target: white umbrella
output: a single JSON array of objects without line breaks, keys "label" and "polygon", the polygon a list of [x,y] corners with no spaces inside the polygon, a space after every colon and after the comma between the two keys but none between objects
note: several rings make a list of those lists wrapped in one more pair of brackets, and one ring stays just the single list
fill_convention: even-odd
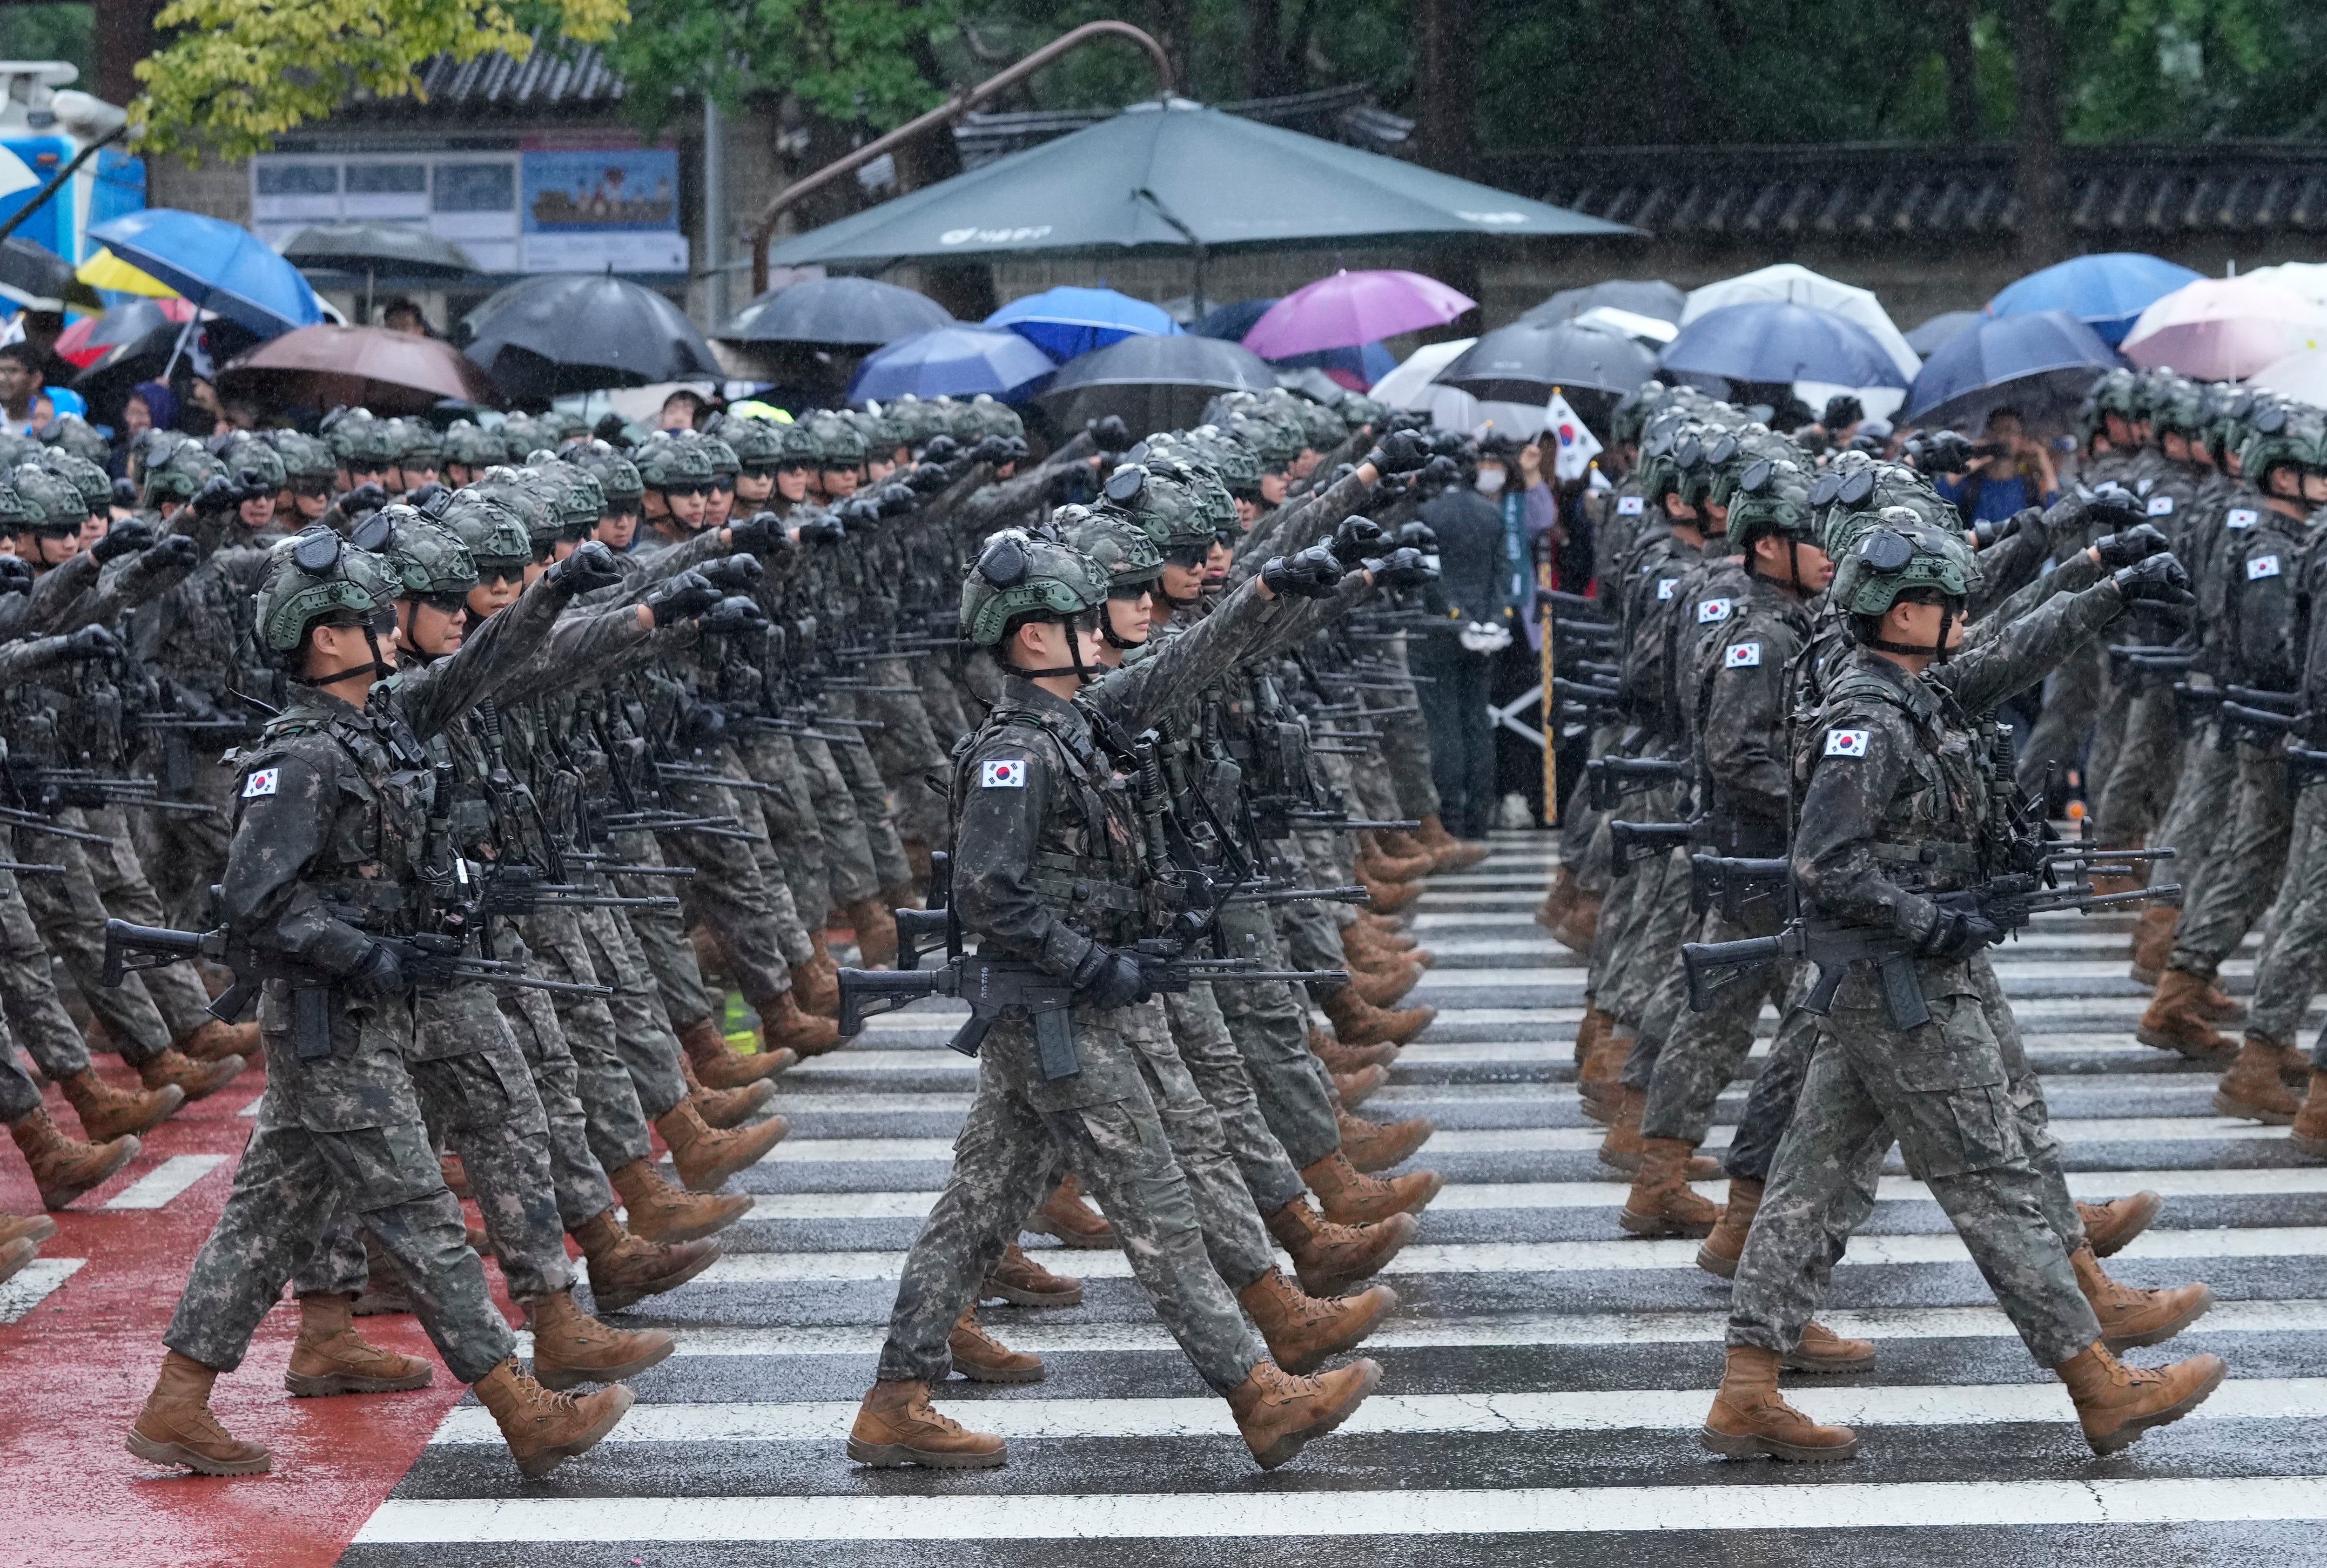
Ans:
[{"label": "white umbrella", "polygon": [[1790,302],[1829,311],[1852,320],[1873,334],[1911,381],[1921,362],[1873,292],[1833,279],[1796,264],[1785,262],[1711,284],[1689,293],[1678,323],[1684,327],[1710,311],[1732,304],[1768,301]]},{"label": "white umbrella", "polygon": [[2260,280],[2285,287],[2322,307],[2327,307],[2327,264],[2294,262],[2257,268],[2241,275],[2248,280]]},{"label": "white umbrella", "polygon": [[2327,310],[2278,282],[2251,277],[2198,280],[2159,298],[2143,312],[2119,347],[2127,359],[2144,369],[2171,368],[2199,379],[2242,379],[2297,351],[2327,345]]},{"label": "white umbrella", "polygon": [[2327,349],[2311,349],[2282,358],[2257,371],[2248,381],[2249,387],[2265,390],[2314,406],[2327,406]]},{"label": "white umbrella", "polygon": [[1371,387],[1367,395],[1392,408],[1418,410],[1434,406],[1432,381],[1435,376],[1477,341],[1474,337],[1422,345]]}]

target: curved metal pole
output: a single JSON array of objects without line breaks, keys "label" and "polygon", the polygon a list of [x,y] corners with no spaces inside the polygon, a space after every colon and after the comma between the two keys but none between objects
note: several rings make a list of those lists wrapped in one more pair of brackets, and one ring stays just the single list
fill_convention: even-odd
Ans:
[{"label": "curved metal pole", "polygon": [[1176,81],[1170,60],[1161,44],[1139,28],[1120,21],[1098,20],[1079,26],[975,87],[954,94],[946,102],[787,187],[763,208],[752,233],[752,274],[753,296],[764,292],[768,285],[770,251],[775,227],[784,211],[803,198],[930,131],[943,127],[1084,43],[1101,37],[1120,37],[1138,44],[1152,58],[1157,71],[1159,94],[1169,94]]}]

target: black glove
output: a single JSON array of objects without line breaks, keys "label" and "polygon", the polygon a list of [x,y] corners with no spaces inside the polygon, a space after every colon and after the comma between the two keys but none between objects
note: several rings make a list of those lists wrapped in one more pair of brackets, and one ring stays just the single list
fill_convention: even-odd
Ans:
[{"label": "black glove", "polygon": [[961,450],[958,443],[950,435],[939,434],[930,438],[921,448],[921,461],[926,463],[941,464],[951,462],[958,457]]},{"label": "black glove", "polygon": [[145,555],[145,564],[150,567],[184,572],[192,570],[201,562],[204,552],[199,541],[185,535],[171,535],[162,537]]},{"label": "black glove", "polygon": [[1004,438],[1007,448],[1007,460],[1013,463],[1024,462],[1031,454],[1031,447],[1023,435],[1014,435]]},{"label": "black glove", "polygon": [[2178,605],[2192,605],[2195,602],[2188,573],[2171,552],[2149,555],[2114,573],[2111,577],[2126,603],[2147,602]]},{"label": "black glove", "polygon": [[2113,571],[2134,564],[2154,555],[2170,552],[2172,545],[2165,536],[2152,525],[2143,522],[2098,539],[2095,545],[2102,567]]},{"label": "black glove", "polygon": [[448,503],[452,492],[440,483],[432,481],[407,493],[404,499],[406,503],[433,517],[440,516],[444,505]]},{"label": "black glove", "polygon": [[900,516],[913,510],[918,504],[919,498],[911,488],[901,482],[892,481],[883,484],[872,493],[883,517]]},{"label": "black glove", "polygon": [[411,988],[397,949],[389,944],[374,942],[357,966],[341,979],[343,988],[359,997],[379,1000],[400,994]]},{"label": "black glove", "polygon": [[544,574],[548,582],[577,596],[614,585],[624,580],[611,548],[601,541],[592,540],[581,544],[566,557],[551,565]]},{"label": "black glove", "polygon": [[731,522],[728,526],[732,546],[736,551],[757,556],[782,555],[791,548],[791,541],[781,518],[772,511],[761,511],[741,521]]},{"label": "black glove", "polygon": [[1345,570],[1326,544],[1319,543],[1289,556],[1272,557],[1261,569],[1260,579],[1275,594],[1316,599],[1327,598],[1335,591]]},{"label": "black glove", "polygon": [[1967,471],[1975,461],[1972,443],[1959,433],[1950,430],[1941,430],[1915,437],[1905,444],[1905,454],[1912,466],[1925,474],[1950,474]]},{"label": "black glove", "polygon": [[1461,477],[1461,464],[1455,458],[1441,453],[1430,457],[1420,471],[1424,482],[1445,486],[1454,484]]},{"label": "black glove", "polygon": [[1390,545],[1389,537],[1384,529],[1366,517],[1354,515],[1343,519],[1337,527],[1330,542],[1331,552],[1345,570],[1353,569],[1370,556],[1379,556]]},{"label": "black glove", "polygon": [[[218,517],[234,511],[244,499],[240,487],[232,480],[221,474],[213,476],[196,491],[189,502],[199,517]],[[383,495],[380,505],[386,502]]]},{"label": "black glove", "polygon": [[847,527],[836,515],[826,513],[803,522],[799,526],[798,536],[799,543],[827,545],[841,543],[847,536]]},{"label": "black glove", "polygon": [[1439,546],[1437,536],[1430,526],[1418,520],[1413,520],[1403,525],[1396,537],[1397,546],[1415,548],[1426,554],[1435,552]]},{"label": "black glove", "polygon": [[953,481],[942,467],[933,462],[924,462],[902,474],[902,482],[918,493],[924,494],[933,493],[947,487]]},{"label": "black glove", "polygon": [[139,518],[128,518],[114,523],[106,534],[90,547],[90,552],[100,564],[108,562],[121,555],[147,549],[156,542],[154,529],[150,523]]},{"label": "black glove", "polygon": [[1087,423],[1085,428],[1100,452],[1112,454],[1123,452],[1133,443],[1127,426],[1120,416],[1111,415]]},{"label": "black glove", "polygon": [[2122,529],[2147,516],[2147,505],[2145,499],[2115,481],[2107,481],[2092,489],[2085,498],[2085,515],[2088,520]]},{"label": "black glove", "polygon": [[658,629],[703,613],[719,602],[724,594],[697,569],[680,573],[643,599]]},{"label": "black glove", "polygon": [[2005,519],[1983,521],[1972,525],[1971,529],[1977,548],[1984,549],[2017,535],[2032,520],[2041,521],[2042,514],[2035,509],[2024,509]]},{"label": "black glove", "polygon": [[137,507],[139,499],[137,487],[135,481],[125,477],[115,479],[112,482],[111,498],[113,506],[132,511]]},{"label": "black glove", "polygon": [[1986,947],[2005,940],[2005,929],[1988,919],[1970,895],[1943,895],[1934,901],[1939,916],[1930,931],[1922,938],[1919,949],[1923,956],[1951,961],[1967,958]]},{"label": "black glove", "polygon": [[734,593],[752,587],[764,576],[764,569],[757,559],[748,555],[734,555],[709,561],[695,569],[706,579],[724,593]]},{"label": "black glove", "polygon": [[1095,943],[1070,977],[1076,1003],[1098,1009],[1123,1008],[1144,999],[1150,994],[1142,967],[1135,956]]},{"label": "black glove", "polygon": [[702,616],[698,623],[703,631],[710,633],[733,633],[766,623],[766,617],[755,602],[746,596],[734,595],[721,600]]},{"label": "black glove", "polygon": [[1437,579],[1440,574],[1427,565],[1421,551],[1410,546],[1400,546],[1383,557],[1363,563],[1378,586],[1393,589],[1406,589],[1423,586]]},{"label": "black glove", "polygon": [[351,518],[370,513],[387,506],[388,499],[388,493],[379,484],[367,482],[350,490],[338,500],[338,508],[343,517]]},{"label": "black glove", "polygon": [[1391,432],[1368,453],[1364,461],[1383,474],[1397,474],[1415,471],[1424,467],[1431,455],[1427,443],[1413,429],[1397,429]]},{"label": "black glove", "polygon": [[845,526],[857,529],[870,529],[880,521],[883,515],[879,503],[870,495],[855,495],[840,503],[836,509]]},{"label": "black glove", "polygon": [[121,644],[104,625],[93,623],[78,629],[67,638],[66,658],[76,659],[110,658],[122,652]]},{"label": "black glove", "polygon": [[14,555],[0,555],[0,595],[30,592],[34,583],[33,574],[29,565],[20,558]]},{"label": "black glove", "polygon": [[970,450],[968,455],[974,462],[993,464],[998,466],[1013,460],[1012,448],[1007,439],[998,435],[990,435],[978,441]]}]

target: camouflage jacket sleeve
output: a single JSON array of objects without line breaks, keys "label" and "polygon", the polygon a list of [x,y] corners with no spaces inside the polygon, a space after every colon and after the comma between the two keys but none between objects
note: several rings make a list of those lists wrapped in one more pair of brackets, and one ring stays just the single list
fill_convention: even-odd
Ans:
[{"label": "camouflage jacket sleeve", "polygon": [[485,697],[510,683],[543,646],[571,594],[546,575],[527,587],[516,601],[489,618],[452,654],[412,673],[399,686],[397,709],[418,738],[426,740]]},{"label": "camouflage jacket sleeve", "polygon": [[958,775],[964,794],[956,815],[951,896],[966,930],[981,938],[981,950],[1030,958],[1052,975],[1068,975],[1089,952],[1092,941],[1071,929],[1036,897],[1032,881],[1033,861],[1062,779],[1063,762],[1051,738],[1030,723],[1008,723],[980,738]]},{"label": "camouflage jacket sleeve", "polygon": [[2040,509],[2029,508],[2015,515],[2016,529],[2008,537],[1977,552],[1981,588],[1972,596],[1971,611],[1975,618],[1991,613],[1995,606],[2028,585],[2040,572],[2052,547]]},{"label": "camouflage jacket sleeve", "polygon": [[1238,544],[1232,582],[1256,573],[1271,556],[1299,551],[1330,532],[1365,504],[1374,488],[1353,471],[1310,499],[1284,507],[1260,522]]},{"label": "camouflage jacket sleeve", "polygon": [[75,603],[96,586],[100,569],[93,555],[84,549],[65,562],[40,574],[30,591],[23,625],[25,633],[40,635],[54,632],[70,613]]},{"label": "camouflage jacket sleeve", "polygon": [[52,667],[61,660],[68,646],[62,635],[16,639],[0,644],[0,685],[26,678]]},{"label": "camouflage jacket sleeve", "polygon": [[1700,755],[1714,800],[1742,823],[1784,829],[1790,783],[1787,751],[1788,667],[1803,643],[1799,634],[1777,615],[1750,613],[1737,620],[1710,652],[1702,682]]},{"label": "camouflage jacket sleeve", "polygon": [[992,466],[981,463],[974,465],[942,490],[928,497],[905,521],[910,526],[926,527],[950,527],[957,512],[985,486],[992,482]]},{"label": "camouflage jacket sleeve", "polygon": [[1202,691],[1249,658],[1281,629],[1294,627],[1300,620],[1300,601],[1261,598],[1257,583],[1248,582],[1229,593],[1211,611],[1153,657],[1117,669],[1086,688],[1079,700],[1095,712],[1105,714],[1135,735],[1154,724],[1191,693]]},{"label": "camouflage jacket sleeve", "polygon": [[190,575],[195,565],[183,565],[151,551],[140,551],[101,569],[96,587],[75,600],[51,630],[62,634],[92,623],[111,624],[129,611],[160,597]]},{"label": "camouflage jacket sleeve", "polygon": [[607,609],[571,611],[556,619],[545,643],[507,685],[515,700],[531,703],[551,695],[596,686],[660,649],[654,626],[640,626],[641,614],[635,605],[621,605]]},{"label": "camouflage jacket sleeve", "polygon": [[2078,593],[2055,594],[2036,610],[2003,625],[1977,647],[1967,647],[1946,663],[1931,667],[1929,677],[1952,691],[1967,714],[1983,715],[2016,693],[2040,682],[2060,661],[2122,614],[2125,603],[2114,583],[2105,581]]},{"label": "camouflage jacket sleeve", "polygon": [[2023,584],[2020,589],[1985,610],[1974,609],[1975,619],[1966,631],[1967,646],[1982,645],[2005,627],[2058,594],[2079,593],[2099,580],[2104,574],[2097,563],[2081,548],[2054,569]]},{"label": "camouflage jacket sleeve", "polygon": [[1073,462],[1060,462],[1055,455],[1051,461],[1008,479],[990,482],[960,502],[956,512],[956,527],[962,537],[979,541],[996,530],[1026,520],[1026,514],[1040,504],[1061,472]]},{"label": "camouflage jacket sleeve", "polygon": [[615,555],[625,574],[625,583],[608,587],[581,602],[592,607],[636,603],[650,592],[685,571],[734,553],[721,538],[722,530],[706,528],[681,543],[642,555],[633,552]]},{"label": "camouflage jacket sleeve", "polygon": [[371,942],[362,931],[331,914],[319,894],[302,879],[330,842],[343,802],[340,784],[344,761],[336,744],[322,735],[304,735],[270,748],[265,761],[275,775],[270,790],[254,798],[245,788],[241,817],[232,839],[220,884],[220,905],[229,930],[261,951],[280,954],[339,975],[360,966]]},{"label": "camouflage jacket sleeve", "polygon": [[1821,715],[1827,726],[1804,734],[1803,742],[1812,751],[1812,771],[1804,795],[1792,854],[1792,870],[1800,893],[1825,917],[1854,923],[1892,927],[1918,938],[1930,932],[1937,913],[1928,900],[1897,884],[1876,853],[1877,834],[1899,792],[1919,783],[1920,742],[1908,713],[1888,704],[1871,700],[1835,705]]}]

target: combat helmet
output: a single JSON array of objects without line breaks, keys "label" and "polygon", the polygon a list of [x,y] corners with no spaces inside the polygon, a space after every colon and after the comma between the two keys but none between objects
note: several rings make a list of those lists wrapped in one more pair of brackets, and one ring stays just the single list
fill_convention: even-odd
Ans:
[{"label": "combat helmet", "polygon": [[140,504],[152,509],[166,502],[189,500],[210,479],[222,472],[219,462],[197,442],[182,439],[155,459],[149,459],[144,475]]},{"label": "combat helmet", "polygon": [[723,417],[715,428],[718,439],[733,452],[740,471],[760,475],[772,475],[783,454],[782,427],[771,420],[738,417],[731,414]]},{"label": "combat helmet", "polygon": [[45,445],[65,451],[80,459],[104,466],[110,459],[110,449],[106,440],[80,415],[69,413],[58,415],[37,431],[37,438]]},{"label": "combat helmet", "polygon": [[[465,545],[480,582],[503,578],[519,582],[535,555],[534,532],[528,517],[512,505],[525,489],[521,481],[513,486],[505,482],[494,494],[479,486],[456,490],[439,520]],[[550,512],[534,497],[532,509],[546,519]],[[512,475],[519,471],[501,469],[495,471]]]},{"label": "combat helmet", "polygon": [[[1829,591],[1829,603],[1838,611],[1853,617],[1860,640],[1886,650],[1945,658],[1950,623],[1960,619],[1977,579],[1977,565],[1960,532],[1937,527],[1911,508],[1892,506],[1873,512],[1836,563],[1836,575]],[[1931,647],[1897,646],[1874,635],[1874,622],[1902,598],[1911,594],[1937,594],[1945,608],[1936,641]]]},{"label": "combat helmet", "polygon": [[2240,477],[2266,495],[2272,495],[2269,471],[2283,465],[2314,471],[2327,470],[2327,415],[2307,406],[2274,402],[2257,407],[2249,420],[2249,433],[2238,451]]},{"label": "combat helmet", "polygon": [[281,462],[288,483],[321,481],[327,485],[335,479],[336,461],[328,444],[320,439],[294,430],[276,430],[266,433],[264,438]]},{"label": "combat helmet", "polygon": [[[1107,570],[1091,558],[1065,545],[1012,527],[990,537],[965,581],[960,608],[963,640],[974,647],[994,647],[1002,643],[1014,623],[1032,618],[1071,624],[1106,602],[1111,583]],[[1066,668],[1017,672],[1030,676],[1078,675],[1088,680],[1098,672],[1082,666],[1078,639],[1069,638],[1073,664]]]},{"label": "combat helmet", "polygon": [[1216,540],[1216,524],[1190,475],[1165,458],[1157,457],[1145,463],[1122,463],[1105,481],[1100,509],[1126,518],[1145,531],[1165,562],[1176,560],[1190,565],[1200,563]]},{"label": "combat helmet", "polygon": [[18,464],[7,472],[6,482],[14,502],[14,517],[9,530],[60,538],[79,533],[90,511],[76,487],[33,462]]},{"label": "combat helmet", "polygon": [[459,464],[472,472],[511,460],[508,444],[501,432],[485,428],[467,420],[456,421],[444,432],[441,454],[445,464]]},{"label": "combat helmet", "polygon": [[457,531],[410,506],[397,502],[367,516],[354,529],[350,542],[376,553],[396,583],[397,597],[418,599],[465,595],[479,581],[474,558]]},{"label": "combat helmet", "polygon": [[1671,389],[1664,384],[1651,380],[1622,397],[1614,406],[1610,422],[1612,445],[1636,444],[1641,441],[1646,422],[1665,402]]},{"label": "combat helmet", "polygon": [[[309,625],[328,615],[347,615],[364,626],[373,653],[373,670],[383,677],[393,672],[381,658],[378,639],[393,630],[397,581],[379,557],[350,543],[332,529],[317,523],[278,543],[270,550],[255,599],[255,630],[260,644],[277,664],[287,667],[298,651]],[[323,678],[329,680],[357,672],[351,668]]]},{"label": "combat helmet", "polygon": [[662,431],[637,448],[633,460],[644,489],[660,492],[707,489],[714,476],[709,453],[691,434],[685,439]]},{"label": "combat helmet", "polygon": [[544,457],[537,453],[526,465],[547,507],[549,533],[547,541],[537,535],[533,539],[537,556],[546,544],[565,541],[577,542],[589,538],[605,513],[605,496],[596,478],[585,469],[565,459]]},{"label": "combat helmet", "polygon": [[826,455],[824,445],[813,419],[803,419],[778,427],[782,441],[779,466],[796,465],[818,470],[824,465]]},{"label": "combat helmet", "polygon": [[575,448],[567,460],[593,476],[599,484],[608,513],[636,513],[640,509],[644,487],[636,466],[625,456],[603,442],[595,442]]},{"label": "combat helmet", "polygon": [[805,422],[821,448],[820,463],[824,468],[837,471],[856,468],[866,461],[868,447],[864,437],[846,418],[833,411],[818,411]]},{"label": "combat helmet", "polygon": [[65,481],[73,488],[91,516],[108,513],[112,497],[111,481],[104,468],[60,447],[42,448],[33,461],[45,471]]},{"label": "combat helmet", "polygon": [[287,483],[287,469],[278,450],[260,436],[247,431],[229,431],[212,437],[204,446],[219,462],[220,469],[242,485],[246,474],[255,476],[256,484],[271,491],[280,491]]},{"label": "combat helmet", "polygon": [[[1744,465],[1733,485],[1728,501],[1727,537],[1732,547],[1750,556],[1755,541],[1765,536],[1778,536],[1796,543],[1813,543],[1814,519],[1809,501],[1810,476],[1802,464],[1785,457],[1759,457]],[[1799,579],[1799,558],[1789,555],[1793,565],[1792,586],[1799,592],[1808,592]]]}]

